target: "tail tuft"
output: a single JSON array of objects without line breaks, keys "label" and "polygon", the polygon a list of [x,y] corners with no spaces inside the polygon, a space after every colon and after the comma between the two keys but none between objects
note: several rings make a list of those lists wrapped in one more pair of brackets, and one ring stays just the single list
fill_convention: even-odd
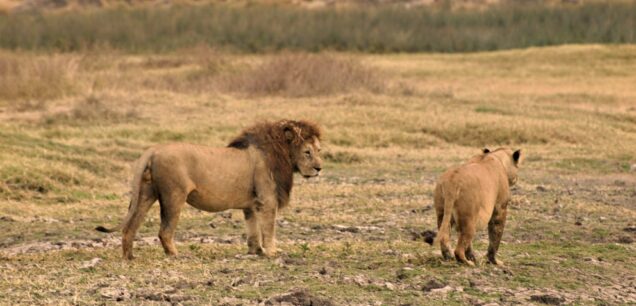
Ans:
[{"label": "tail tuft", "polygon": [[99,226],[94,229],[100,232],[108,233],[112,233],[114,231],[110,229],[108,229],[102,226]]},{"label": "tail tuft", "polygon": [[435,231],[427,230],[423,232],[421,234],[424,239],[424,241],[430,245],[433,245],[435,239],[437,235],[437,234]]}]

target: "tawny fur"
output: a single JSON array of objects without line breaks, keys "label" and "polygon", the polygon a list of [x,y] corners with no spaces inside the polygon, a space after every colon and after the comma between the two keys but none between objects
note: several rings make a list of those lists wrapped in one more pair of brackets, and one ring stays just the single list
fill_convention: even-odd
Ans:
[{"label": "tawny fur", "polygon": [[293,184],[293,172],[297,171],[306,177],[317,176],[323,164],[319,154],[321,133],[317,125],[306,121],[281,120],[277,122],[264,122],[246,129],[225,148],[216,148],[183,143],[158,145],[147,150],[138,161],[134,176],[129,211],[123,222],[112,230],[101,226],[96,229],[105,233],[123,229],[122,245],[124,258],[133,259],[132,248],[134,236],[151,205],[158,199],[161,206],[161,225],[159,235],[164,251],[169,255],[177,255],[173,240],[180,212],[185,202],[201,210],[213,212],[229,209],[243,209],[247,226],[248,254],[275,255],[275,221],[278,209],[287,205]]},{"label": "tawny fur", "polygon": [[485,149],[483,153],[470,159],[467,163],[451,168],[441,175],[435,188],[434,203],[437,217],[438,229],[437,240],[440,245],[444,258],[448,259],[452,258],[450,251],[450,228],[454,224],[459,234],[458,242],[454,252],[455,257],[459,262],[474,265],[476,260],[472,247],[472,241],[477,230],[488,229],[490,243],[488,249],[488,262],[495,264],[501,263],[496,259],[496,255],[504,228],[507,211],[507,206],[510,200],[510,187],[516,183],[521,154],[519,150],[514,152],[506,147],[491,151]]}]

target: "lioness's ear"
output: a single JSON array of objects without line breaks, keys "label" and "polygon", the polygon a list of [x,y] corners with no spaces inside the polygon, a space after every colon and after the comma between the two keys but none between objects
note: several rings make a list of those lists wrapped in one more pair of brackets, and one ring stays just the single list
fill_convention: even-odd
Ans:
[{"label": "lioness's ear", "polygon": [[521,149],[514,151],[513,155],[512,156],[516,166],[517,165],[518,165],[520,161],[521,155]]},{"label": "lioness's ear", "polygon": [[492,152],[486,147],[482,149],[482,152],[485,154]]}]

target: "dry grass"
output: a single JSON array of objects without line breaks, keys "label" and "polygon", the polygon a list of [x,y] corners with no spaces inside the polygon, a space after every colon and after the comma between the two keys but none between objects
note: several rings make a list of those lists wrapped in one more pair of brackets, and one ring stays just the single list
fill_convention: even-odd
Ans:
[{"label": "dry grass", "polygon": [[32,102],[34,100],[39,101],[52,99],[61,97],[72,93],[75,88],[74,83],[74,78],[77,72],[78,66],[78,61],[63,55],[49,57],[37,56],[25,56],[4,52],[0,52],[0,105],[9,103],[19,109],[41,107],[41,104]]},{"label": "dry grass", "polygon": [[[227,90],[222,80],[245,76],[289,55],[224,55],[216,57],[224,68],[217,70],[209,51],[145,55],[113,53],[65,55],[71,63],[77,61],[73,91],[46,101],[47,109],[20,112],[5,103],[0,113],[0,304],[92,304],[121,302],[129,304],[168,302],[190,304],[254,304],[299,287],[342,304],[468,304],[473,303],[528,304],[547,295],[571,304],[628,304],[634,302],[634,233],[636,180],[628,168],[636,162],[636,107],[636,48],[632,46],[568,46],[477,54],[360,55],[334,54],[319,58],[351,59],[383,78],[387,89],[378,91],[357,85],[341,90],[322,90],[310,96],[281,91],[272,93]],[[297,179],[290,208],[281,213],[277,229],[282,255],[276,259],[245,258],[244,224],[240,213],[203,213],[189,207],[184,209],[177,232],[180,258],[166,259],[155,239],[159,224],[159,205],[153,206],[140,230],[136,262],[121,262],[118,235],[105,236],[92,230],[97,225],[114,225],[126,213],[129,166],[151,144],[176,141],[223,146],[243,128],[261,119],[304,118],[320,122],[325,128],[323,176],[315,180]],[[506,268],[481,265],[473,269],[440,260],[440,252],[412,238],[436,225],[431,198],[436,177],[445,169],[460,162],[487,146],[520,146],[527,154],[513,198],[500,252]],[[209,70],[210,84],[191,82],[188,74]],[[476,239],[477,255],[483,259],[487,238],[483,231]],[[10,57],[32,60],[58,57],[8,53]],[[432,280],[449,287],[438,293],[425,288]],[[94,267],[81,267],[94,258],[102,259]],[[41,123],[57,112],[64,115],[46,124]],[[325,78],[338,77],[336,73],[322,71]],[[311,85],[300,84],[303,93]]]},{"label": "dry grass", "polygon": [[279,95],[293,97],[301,97],[327,95],[349,92],[362,89],[377,92],[382,89],[382,81],[376,70],[370,69],[352,57],[346,57],[324,54],[292,53],[287,53],[274,56],[250,71],[246,71],[238,77],[231,79],[228,84],[230,90],[241,92],[254,96],[263,95]]},{"label": "dry grass", "polygon": [[121,105],[107,105],[101,98],[91,95],[75,103],[69,110],[50,113],[45,115],[43,119],[45,124],[87,124],[96,125],[103,122],[116,123],[120,123],[136,119],[139,117],[134,105],[123,108]]}]

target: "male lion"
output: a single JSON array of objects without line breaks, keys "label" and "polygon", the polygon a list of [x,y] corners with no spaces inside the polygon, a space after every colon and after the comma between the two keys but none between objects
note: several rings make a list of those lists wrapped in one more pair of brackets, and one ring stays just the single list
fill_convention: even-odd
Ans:
[{"label": "male lion", "polygon": [[510,187],[516,183],[521,154],[521,150],[513,151],[507,148],[500,148],[493,151],[484,148],[483,154],[475,156],[463,165],[454,167],[442,174],[435,188],[434,201],[438,226],[438,239],[444,259],[451,259],[450,248],[450,231],[451,223],[456,226],[459,236],[458,242],[454,253],[457,261],[473,266],[476,260],[472,247],[472,241],[476,231],[483,229],[488,225],[489,243],[487,256],[490,263],[497,264],[503,264],[495,258],[503,232],[507,211],[507,206],[510,199]]},{"label": "male lion", "polygon": [[277,210],[287,205],[293,182],[293,172],[299,172],[305,177],[318,176],[323,163],[319,155],[321,132],[317,125],[306,121],[281,120],[277,122],[265,122],[246,129],[225,148],[217,148],[181,143],[154,146],[147,150],[139,160],[132,184],[132,193],[128,213],[123,222],[115,228],[109,229],[100,226],[95,229],[104,232],[112,232],[123,229],[122,245],[124,258],[132,259],[133,239],[148,210],[157,199],[160,203],[161,221],[159,236],[166,255],[177,255],[173,240],[180,212],[185,202],[201,210],[213,212],[229,209],[242,209],[246,220],[248,253],[270,256],[275,255],[275,222]]}]

